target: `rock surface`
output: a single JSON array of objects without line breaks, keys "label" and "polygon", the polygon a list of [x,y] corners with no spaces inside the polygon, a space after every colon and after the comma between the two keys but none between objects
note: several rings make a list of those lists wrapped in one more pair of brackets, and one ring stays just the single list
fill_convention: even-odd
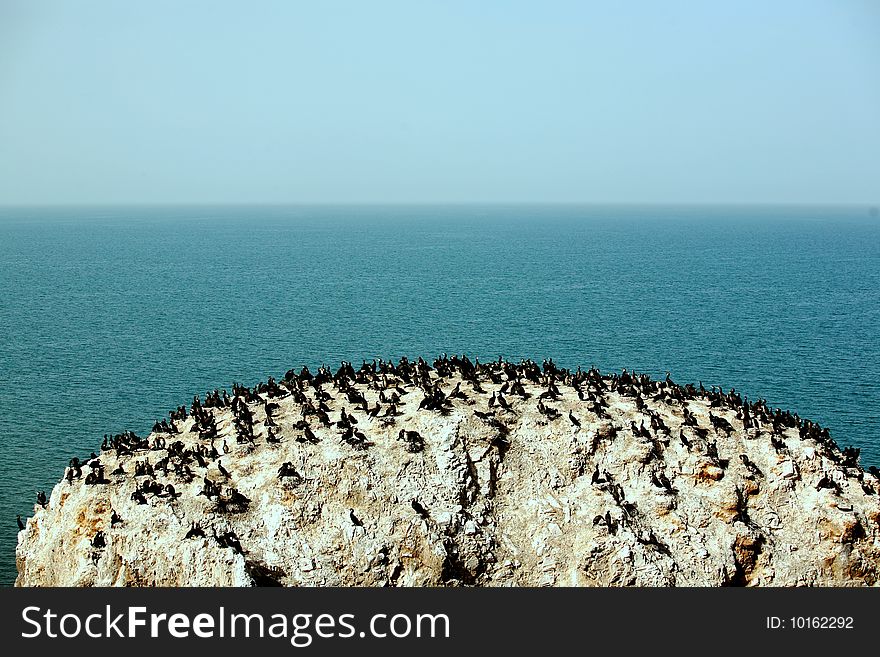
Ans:
[{"label": "rock surface", "polygon": [[[271,381],[237,396],[247,412],[205,403],[204,412],[216,421],[216,437],[197,431],[192,414],[173,423],[179,433],[154,432],[136,448],[105,448],[95,463],[72,467],[19,534],[17,586],[241,586],[264,585],[423,586],[446,585],[560,586],[876,585],[880,568],[880,481],[812,424],[741,400],[734,393],[709,392],[627,374],[601,377],[596,371],[573,373],[548,365],[492,363],[480,366],[456,359],[428,364],[379,365],[379,369],[320,371],[316,378],[291,372],[277,386]],[[269,444],[265,401],[279,405],[268,422],[281,442]],[[252,415],[252,431],[235,427],[235,414]],[[146,462],[154,473],[135,476],[136,464]],[[357,422],[337,426],[344,408]],[[398,393],[397,416],[384,417]],[[320,421],[322,402],[332,424]],[[203,534],[184,538],[195,524]],[[175,495],[159,488],[171,483]]]}]

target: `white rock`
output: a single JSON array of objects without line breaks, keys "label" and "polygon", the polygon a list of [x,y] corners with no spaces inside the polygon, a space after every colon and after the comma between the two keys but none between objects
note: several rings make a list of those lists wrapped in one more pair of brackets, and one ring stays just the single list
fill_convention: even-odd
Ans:
[{"label": "white rock", "polygon": [[[47,508],[37,508],[17,540],[18,586],[251,585],[253,568],[261,566],[286,585],[443,585],[450,550],[480,585],[612,584],[714,586],[727,582],[739,568],[747,583],[770,585],[871,585],[880,582],[880,494],[871,496],[792,428],[783,432],[793,454],[778,466],[767,433],[747,438],[731,409],[710,409],[734,423],[732,435],[710,429],[708,399],[691,400],[686,403],[728,464],[723,471],[701,449],[704,443],[685,427],[693,443],[690,451],[677,439],[683,420],[681,407],[648,397],[645,403],[669,425],[671,438],[658,457],[651,454],[651,443],[631,437],[630,422],[650,424],[631,398],[607,392],[607,410],[621,431],[614,440],[600,440],[593,455],[587,448],[602,425],[568,385],[558,384],[563,398],[551,404],[562,417],[550,422],[537,411],[537,398],[547,387],[525,384],[530,400],[506,395],[516,413],[497,412],[507,426],[510,444],[503,456],[492,443],[497,433],[472,411],[487,411],[487,398],[501,386],[484,381],[485,395],[472,394],[469,383],[462,384],[474,405],[456,399],[449,416],[418,408],[424,394],[413,387],[402,399],[395,427],[386,427],[356,408],[331,387],[331,418],[345,405],[373,446],[359,451],[340,441],[338,430],[311,423],[319,444],[297,442],[301,407],[289,397],[280,400],[276,419],[283,442],[275,447],[265,444],[263,403],[251,404],[259,437],[254,450],[236,443],[230,408],[212,409],[230,451],[221,458],[231,478],[221,479],[214,461],[206,470],[191,462],[194,478],[189,484],[171,472],[155,477],[161,484],[172,483],[180,498],[150,496],[146,506],[132,501],[131,494],[145,477],[133,478],[134,461],[156,462],[168,455],[165,450],[138,451],[132,458],[107,451],[100,456],[111,484],[88,486],[80,479],[55,485]],[[205,475],[228,490],[233,485],[252,501],[242,513],[223,513],[200,493]],[[591,474],[607,470],[632,508],[633,518],[614,500],[611,485],[591,485]],[[396,435],[401,428],[418,431],[426,440],[423,452],[410,453]],[[219,546],[213,535],[236,533],[246,554]],[[678,492],[673,499],[651,482],[655,472],[664,472]],[[842,485],[842,497],[814,485],[825,471]],[[305,479],[278,481],[278,468],[289,460]],[[179,438],[187,447],[203,444],[188,419]],[[736,521],[739,490],[754,526]],[[767,476],[753,476],[738,460],[743,453]],[[650,533],[669,550],[670,556],[639,540]],[[183,539],[193,522],[200,523],[206,538]],[[105,532],[107,547],[97,550],[90,545],[97,531]],[[581,419],[582,430],[571,435],[568,411]],[[580,475],[569,466],[575,449],[583,461]],[[372,407],[378,392],[358,384]],[[423,521],[410,504],[417,499],[429,517]],[[864,534],[850,531],[853,518],[860,518]],[[866,474],[863,481],[880,492],[880,482]],[[128,475],[109,475],[121,461]],[[607,512],[616,524],[614,533],[604,525]],[[351,508],[364,527],[357,527],[348,516]],[[124,521],[111,527],[112,510]],[[468,464],[468,449],[481,462]],[[447,393],[455,381],[442,384]]]}]

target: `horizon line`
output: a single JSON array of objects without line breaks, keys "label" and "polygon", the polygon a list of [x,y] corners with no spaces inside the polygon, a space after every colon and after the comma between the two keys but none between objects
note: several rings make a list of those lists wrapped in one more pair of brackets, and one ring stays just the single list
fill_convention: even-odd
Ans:
[{"label": "horizon line", "polygon": [[880,200],[875,202],[867,201],[524,201],[520,200],[464,201],[258,201],[206,201],[80,201],[0,203],[0,208],[19,209],[36,208],[64,208],[81,207],[85,208],[114,207],[256,207],[355,207],[472,206],[537,206],[606,207],[610,206],[627,207],[729,207],[733,206],[768,207],[845,207],[875,210],[880,206]]}]

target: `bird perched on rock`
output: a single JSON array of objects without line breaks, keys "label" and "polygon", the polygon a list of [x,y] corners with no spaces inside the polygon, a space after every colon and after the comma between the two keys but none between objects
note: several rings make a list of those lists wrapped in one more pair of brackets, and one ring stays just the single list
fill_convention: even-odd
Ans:
[{"label": "bird perched on rock", "polygon": [[103,531],[98,531],[93,538],[91,542],[92,547],[97,549],[101,549],[106,547],[106,542],[105,537]]},{"label": "bird perched on rock", "polygon": [[428,520],[430,516],[426,508],[418,501],[418,500],[414,499],[411,501],[411,505],[414,511],[424,520]]},{"label": "bird perched on rock", "polygon": [[184,538],[187,539],[199,537],[204,537],[205,534],[199,523],[193,521],[191,528],[187,532]]}]

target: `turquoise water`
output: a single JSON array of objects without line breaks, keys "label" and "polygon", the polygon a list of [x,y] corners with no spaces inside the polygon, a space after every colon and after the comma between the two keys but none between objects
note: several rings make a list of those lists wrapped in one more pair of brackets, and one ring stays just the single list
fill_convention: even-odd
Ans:
[{"label": "turquoise water", "polygon": [[238,381],[251,384],[303,364],[460,352],[483,358],[553,357],[560,365],[634,369],[737,390],[822,422],[840,444],[861,446],[863,465],[880,464],[880,224],[862,208],[461,207],[0,209],[0,523],[0,583],[14,581],[15,514],[30,515],[37,489],[52,489],[70,457],[97,450],[103,434],[128,429],[145,433],[156,419],[198,393]]}]

